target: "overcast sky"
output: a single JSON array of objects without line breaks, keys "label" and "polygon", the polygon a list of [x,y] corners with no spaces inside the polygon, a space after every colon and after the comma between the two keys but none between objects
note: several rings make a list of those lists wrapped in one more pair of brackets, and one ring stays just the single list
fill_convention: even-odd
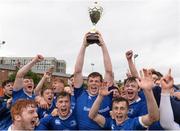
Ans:
[{"label": "overcast sky", "polygon": [[[104,11],[101,20],[97,23],[97,28],[102,34],[109,51],[111,57],[116,80],[122,80],[125,78],[125,74],[128,68],[125,53],[128,50],[132,50],[139,55],[136,59],[136,63],[138,70],[143,68],[154,68],[165,74],[169,68],[172,68],[172,73],[175,78],[175,84],[180,83],[180,27],[180,4],[179,0],[102,0],[98,3],[104,8]],[[77,55],[80,48],[81,47],[84,34],[92,27],[89,17],[88,8],[94,2],[91,0],[85,0],[81,1],[73,0],[0,0],[0,40],[6,41],[6,44],[0,47],[0,56],[34,56],[37,54],[41,54],[47,57],[54,57],[65,60],[67,65],[67,73],[73,73],[74,66]],[[95,45],[92,45],[87,48],[83,73],[85,75],[89,74],[92,70],[91,63],[94,63],[93,71],[98,71],[104,74],[104,70],[101,50],[99,46]]]}]

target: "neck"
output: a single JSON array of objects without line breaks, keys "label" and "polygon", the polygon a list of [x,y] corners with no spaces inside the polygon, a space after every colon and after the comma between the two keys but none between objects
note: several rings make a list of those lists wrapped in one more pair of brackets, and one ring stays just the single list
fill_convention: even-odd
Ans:
[{"label": "neck", "polygon": [[5,96],[10,97],[13,95],[10,95],[6,93],[5,92]]},{"label": "neck", "polygon": [[65,119],[69,118],[70,114],[71,116],[72,110],[70,110],[68,114],[66,116],[62,117],[58,111],[59,117],[61,120],[67,120]]},{"label": "neck", "polygon": [[11,130],[13,131],[18,130],[22,130],[22,127],[18,124],[13,123],[11,126]]},{"label": "neck", "polygon": [[128,100],[129,104],[131,104],[140,98],[138,95],[132,100]]},{"label": "neck", "polygon": [[29,96],[32,96],[32,92],[28,92],[24,90],[24,93]]}]

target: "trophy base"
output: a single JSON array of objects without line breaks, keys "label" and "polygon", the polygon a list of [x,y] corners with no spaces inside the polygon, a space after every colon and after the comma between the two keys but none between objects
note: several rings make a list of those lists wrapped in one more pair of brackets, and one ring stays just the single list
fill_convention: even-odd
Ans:
[{"label": "trophy base", "polygon": [[96,44],[94,43],[98,44],[100,43],[100,42],[96,33],[89,33],[89,34],[86,39],[87,41],[87,43],[92,44]]}]

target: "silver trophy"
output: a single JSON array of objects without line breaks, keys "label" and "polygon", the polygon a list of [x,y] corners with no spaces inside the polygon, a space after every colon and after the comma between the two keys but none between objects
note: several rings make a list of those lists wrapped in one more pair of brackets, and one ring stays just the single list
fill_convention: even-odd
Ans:
[{"label": "silver trophy", "polygon": [[93,44],[95,43],[99,44],[99,40],[97,35],[96,32],[96,25],[100,19],[103,11],[103,8],[102,7],[98,5],[98,2],[94,2],[93,6],[91,8],[90,6],[88,10],[90,18],[93,25],[92,29],[90,31],[89,35],[87,37],[87,41],[89,44]]}]

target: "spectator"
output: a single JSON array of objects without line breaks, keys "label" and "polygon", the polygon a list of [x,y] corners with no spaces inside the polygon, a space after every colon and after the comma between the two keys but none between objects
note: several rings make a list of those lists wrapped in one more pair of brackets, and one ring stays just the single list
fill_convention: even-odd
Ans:
[{"label": "spectator", "polygon": [[4,81],[2,84],[3,91],[4,93],[2,97],[0,97],[0,117],[1,115],[0,120],[0,130],[1,130],[5,129],[10,126],[12,122],[11,119],[10,110],[12,99],[13,83],[13,81],[7,80],[8,81]]}]

